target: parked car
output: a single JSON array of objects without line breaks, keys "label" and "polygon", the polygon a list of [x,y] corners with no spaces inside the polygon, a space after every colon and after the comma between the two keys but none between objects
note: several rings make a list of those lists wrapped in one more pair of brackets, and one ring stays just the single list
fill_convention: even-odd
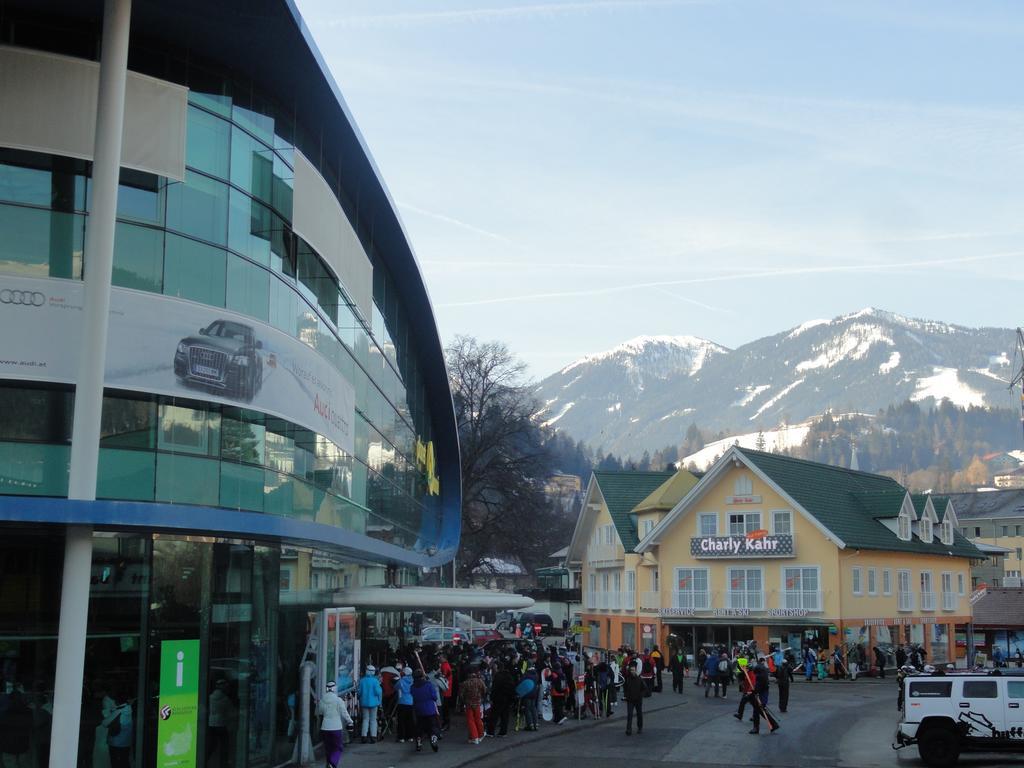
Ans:
[{"label": "parked car", "polygon": [[197,335],[185,337],[178,343],[173,361],[174,375],[188,384],[196,384],[223,391],[228,397],[251,401],[261,388],[263,376],[262,342],[256,339],[254,330],[251,326],[234,321],[216,320],[204,328],[200,328]]},{"label": "parked car", "polygon": [[961,753],[967,751],[1024,753],[1024,710],[1020,705],[1024,697],[1024,672],[995,670],[988,673],[910,674],[903,681],[901,696],[901,713],[896,732],[894,749],[916,745],[923,762],[931,768],[947,768],[956,764]]},{"label": "parked car", "polygon": [[433,626],[423,629],[420,635],[420,642],[424,644],[431,643],[444,645],[445,644],[451,644],[456,645],[470,640],[468,631],[453,627]]},{"label": "parked car", "polygon": [[483,646],[492,641],[505,639],[502,633],[494,629],[488,628],[474,628],[469,631],[474,645]]}]

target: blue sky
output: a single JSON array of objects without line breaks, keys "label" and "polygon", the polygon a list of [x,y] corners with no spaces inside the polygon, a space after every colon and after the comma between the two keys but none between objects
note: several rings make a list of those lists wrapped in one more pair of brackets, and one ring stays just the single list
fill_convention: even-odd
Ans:
[{"label": "blue sky", "polygon": [[639,334],[691,334],[733,347],[801,323],[872,306],[918,317],[978,326],[1015,326],[1024,322],[1021,298],[1024,251],[1024,4],[1012,2],[795,2],[744,0],[574,0],[414,2],[299,0],[299,6],[391,190],[422,266],[444,338],[461,333],[505,341],[539,379],[584,354],[601,351]]}]

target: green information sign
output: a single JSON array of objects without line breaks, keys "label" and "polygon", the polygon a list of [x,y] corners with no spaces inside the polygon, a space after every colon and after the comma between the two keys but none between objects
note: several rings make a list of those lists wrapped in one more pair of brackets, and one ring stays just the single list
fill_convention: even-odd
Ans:
[{"label": "green information sign", "polygon": [[156,768],[195,768],[197,764],[197,750],[199,675],[199,639],[161,642],[159,705],[159,719],[157,745]]}]

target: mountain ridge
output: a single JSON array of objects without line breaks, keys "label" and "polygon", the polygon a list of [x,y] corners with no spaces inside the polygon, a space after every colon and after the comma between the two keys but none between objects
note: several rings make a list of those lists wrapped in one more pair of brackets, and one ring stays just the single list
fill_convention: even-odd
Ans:
[{"label": "mountain ridge", "polygon": [[562,431],[598,450],[632,457],[680,442],[687,426],[694,422],[707,432],[739,432],[802,421],[829,410],[870,413],[907,399],[927,404],[946,398],[961,406],[1011,406],[1007,390],[1015,333],[1012,329],[976,328],[906,316],[871,306],[826,320],[813,320],[730,349],[716,342],[691,335],[638,336],[608,350],[581,357],[541,381],[534,390],[540,404],[536,417],[547,426]]}]

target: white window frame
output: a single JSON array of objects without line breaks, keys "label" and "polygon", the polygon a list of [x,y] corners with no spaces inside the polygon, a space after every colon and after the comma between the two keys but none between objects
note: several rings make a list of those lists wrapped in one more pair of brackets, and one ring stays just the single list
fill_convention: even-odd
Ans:
[{"label": "white window frame", "polygon": [[[762,513],[758,510],[750,510],[752,511],[730,512],[727,513],[727,520],[729,528],[729,536],[742,536],[753,531],[760,530],[762,521]],[[733,517],[742,517],[743,532],[733,532]],[[750,518],[756,518],[756,524],[750,528]]]},{"label": "white window frame", "polygon": [[[756,566],[732,566],[727,569],[727,587],[726,591],[728,608],[745,608],[757,611],[765,610],[765,593],[764,568]],[[758,573],[758,579],[760,586],[760,590],[752,590],[747,587],[750,573]],[[732,586],[734,573],[742,572],[744,588],[735,591]],[[758,593],[757,606],[750,604],[751,593]],[[735,592],[742,593],[742,604],[737,604]]]},{"label": "white window frame", "polygon": [[626,571],[626,591],[629,592],[635,593],[636,589],[636,574],[635,570]]},{"label": "white window frame", "polygon": [[965,596],[965,577],[963,573],[957,573],[957,584],[958,588],[957,590],[958,596],[963,597]]},{"label": "white window frame", "polygon": [[651,578],[650,582],[652,587],[651,591],[656,592],[660,592],[660,572],[657,568],[651,569]]},{"label": "white window frame", "polygon": [[[677,567],[674,569],[673,602],[676,607],[689,608],[704,610],[711,608],[711,595],[710,572],[708,568]],[[698,573],[702,573],[706,590],[697,590],[693,588]],[[679,589],[679,583],[682,579],[685,572],[689,573],[688,579],[689,583],[687,589]],[[692,595],[689,601],[681,599],[686,594]],[[698,595],[702,597],[701,601],[696,600]],[[689,605],[683,604],[689,602]]]},{"label": "white window frame", "polygon": [[954,542],[953,526],[951,521],[947,518],[942,521],[941,526],[941,542],[947,545],[952,545]]},{"label": "white window frame", "polygon": [[734,483],[734,496],[749,496],[753,494],[753,486],[752,477],[748,474],[745,473],[738,475]]},{"label": "white window frame", "polygon": [[[914,603],[914,596],[912,576],[912,571],[908,569],[898,569],[896,572],[897,580],[897,597],[904,594],[909,596],[910,603],[909,607],[900,608],[898,603],[898,610],[903,611],[913,611]],[[906,589],[903,588],[905,579]]]},{"label": "white window frame", "polygon": [[851,587],[853,596],[863,596],[863,577],[862,568],[858,566],[854,566],[852,568]]},{"label": "white window frame", "polygon": [[[719,516],[717,512],[699,512],[697,515],[697,535],[702,537],[705,536],[719,536],[719,526],[718,524]],[[713,519],[713,533],[705,533],[703,530],[703,523],[704,519]]]},{"label": "white window frame", "polygon": [[646,538],[653,529],[655,525],[655,521],[650,519],[642,521],[641,526],[641,532],[640,539]]},{"label": "white window frame", "polygon": [[[821,567],[816,565],[785,565],[780,568],[781,579],[780,588],[780,607],[785,608],[805,609],[812,612],[819,612],[823,610],[823,593],[821,587]],[[805,575],[806,571],[814,571],[816,589],[810,590],[804,588]],[[790,588],[787,583],[792,571],[798,572],[796,575],[799,579],[799,588]],[[809,606],[807,593],[813,593],[812,602],[815,607]],[[795,598],[790,597],[795,594]]]},{"label": "white window frame", "polygon": [[[772,533],[775,535],[784,534],[793,535],[793,515],[791,510],[785,510],[774,510],[770,513],[772,524]],[[786,526],[788,530],[779,532],[778,520],[780,516],[785,516],[786,520]]]},{"label": "white window frame", "polygon": [[[936,607],[936,593],[934,589],[934,582],[931,570],[922,570],[919,574],[919,584],[921,595],[921,610],[933,611]],[[925,608],[925,594],[931,595],[932,604],[930,608]]]},{"label": "white window frame", "polygon": [[900,540],[906,541],[910,541],[912,537],[912,521],[910,515],[903,511],[902,510],[898,517],[898,526],[897,535]]},{"label": "white window frame", "polygon": [[919,538],[926,543],[932,543],[933,539],[933,524],[929,516],[926,513],[921,519],[919,523]]},{"label": "white window frame", "polygon": [[867,592],[869,596],[873,596],[877,595],[877,573],[876,568],[872,567],[867,569]]},{"label": "white window frame", "polygon": [[882,573],[883,585],[883,595],[888,596],[892,596],[892,574],[891,569],[885,568]]}]

